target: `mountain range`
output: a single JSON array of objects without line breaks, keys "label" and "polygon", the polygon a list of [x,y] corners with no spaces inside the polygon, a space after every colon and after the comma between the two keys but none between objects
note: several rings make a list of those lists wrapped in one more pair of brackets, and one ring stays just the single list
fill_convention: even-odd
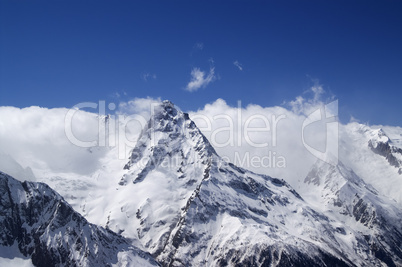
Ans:
[{"label": "mountain range", "polygon": [[[0,173],[0,211],[2,251],[12,251],[13,257],[1,254],[2,259],[20,258],[37,266],[152,266],[156,265],[167,266],[402,266],[402,209],[398,201],[384,193],[391,184],[383,177],[385,186],[378,186],[381,182],[368,175],[360,176],[352,169],[347,155],[332,163],[317,160],[296,189],[283,177],[274,177],[256,173],[223,160],[187,113],[182,112],[170,101],[163,101],[157,108],[142,131],[128,161],[118,170],[111,168],[101,175],[104,184],[94,188],[83,179],[64,177],[44,180],[60,192],[61,196],[44,183],[18,181],[4,173]],[[360,135],[359,140],[376,160],[402,177],[402,148],[381,129],[375,129],[362,125],[352,125]],[[74,190],[85,192],[85,196],[75,197]],[[19,168],[21,176],[32,173]]]}]

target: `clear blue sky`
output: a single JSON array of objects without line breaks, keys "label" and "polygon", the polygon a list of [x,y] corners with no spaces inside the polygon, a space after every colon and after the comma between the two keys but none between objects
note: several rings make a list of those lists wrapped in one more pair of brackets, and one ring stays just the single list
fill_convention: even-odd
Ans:
[{"label": "clear blue sky", "polygon": [[[253,103],[265,106],[279,105],[300,95],[313,84],[312,79],[318,79],[324,88],[339,98],[341,120],[348,121],[351,115],[365,122],[402,126],[402,1],[150,1],[0,1],[0,104],[21,107],[36,105],[47,107],[70,107],[80,102],[104,100],[113,102],[148,96],[169,99],[185,110],[195,110],[221,97],[234,106],[239,99],[244,104]],[[191,78],[191,71],[197,68],[204,72],[204,82],[211,73],[211,82],[195,91],[191,92],[185,90]],[[234,65],[236,60],[242,69]]]}]

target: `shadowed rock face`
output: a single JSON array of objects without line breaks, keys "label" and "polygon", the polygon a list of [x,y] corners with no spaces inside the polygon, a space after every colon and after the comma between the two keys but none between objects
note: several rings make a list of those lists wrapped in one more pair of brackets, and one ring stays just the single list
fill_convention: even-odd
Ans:
[{"label": "shadowed rock face", "polygon": [[150,266],[158,264],[148,254],[132,246],[122,237],[110,231],[89,223],[82,216],[77,213],[56,193],[46,184],[29,182],[20,182],[5,174],[0,172],[0,225],[0,246],[10,246],[17,244],[20,251],[24,256],[32,259],[32,263],[36,266],[105,266],[118,263],[123,259],[130,259],[134,262],[141,262]]}]

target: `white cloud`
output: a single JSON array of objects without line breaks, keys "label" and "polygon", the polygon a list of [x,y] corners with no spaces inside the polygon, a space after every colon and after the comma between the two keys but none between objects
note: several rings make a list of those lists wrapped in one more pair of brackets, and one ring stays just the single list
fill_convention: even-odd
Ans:
[{"label": "white cloud", "polygon": [[216,79],[215,72],[215,68],[211,66],[209,73],[207,74],[206,72],[202,71],[198,68],[194,68],[191,72],[191,79],[189,83],[187,85],[185,89],[186,90],[190,92],[192,92],[196,91],[202,87],[205,87]]},{"label": "white cloud", "polygon": [[146,98],[135,98],[132,100],[125,102],[123,102],[119,103],[119,107],[117,113],[120,114],[124,114],[128,115],[135,114],[142,114],[144,115],[150,113],[151,108],[154,104],[162,102],[160,98],[154,98],[148,97]]},{"label": "white cloud", "polygon": [[[217,150],[219,154],[228,158],[234,162],[236,153],[241,158],[248,153],[252,156],[264,157],[270,151],[286,158],[287,168],[259,168],[251,166],[243,166],[256,171],[279,177],[294,177],[304,172],[309,165],[314,159],[304,148],[301,142],[301,125],[306,116],[302,113],[281,107],[264,107],[256,105],[251,105],[240,109],[241,115],[238,119],[239,112],[238,108],[230,106],[222,99],[218,99],[214,103],[206,105],[203,109],[196,112],[190,112],[190,118],[200,114],[205,117],[195,118],[195,122],[201,129]],[[64,108],[51,109],[32,107],[22,109],[13,107],[0,107],[0,153],[9,155],[19,163],[24,168],[31,167],[36,177],[40,177],[41,173],[48,171],[89,175],[100,168],[105,157],[116,158],[121,155],[119,151],[115,151],[108,147],[97,146],[90,149],[76,146],[67,138],[65,130],[65,118],[70,109]],[[161,100],[152,98],[136,98],[130,101],[119,103],[116,113],[109,119],[117,128],[121,123],[118,118],[126,118],[124,128],[117,132],[116,140],[127,141],[128,145],[122,153],[128,153],[135,143],[144,123],[149,117],[152,106]],[[72,125],[72,131],[79,140],[88,141],[99,140],[99,122],[97,109],[88,109],[92,112],[79,111],[74,114]],[[193,87],[203,85],[212,79],[213,71],[208,75],[194,71],[195,81]],[[267,118],[271,130],[259,132],[251,131],[247,141],[244,134],[245,125],[249,122],[249,128],[263,128],[267,126],[263,118]],[[234,120],[232,137],[228,131],[213,132],[229,125],[227,120],[217,117],[217,115],[226,115]],[[321,142],[318,133],[325,130],[325,127],[314,132],[313,142]],[[273,129],[273,119],[282,115],[286,116],[277,123],[277,128]],[[258,148],[249,143],[268,143],[269,147]],[[201,118],[208,118],[211,122],[211,131],[206,131],[206,122]],[[293,101],[302,104],[311,102],[300,97]],[[228,142],[229,137],[234,139],[232,144],[223,147],[219,145]],[[317,103],[317,107],[310,104],[310,108],[316,108],[322,103]],[[273,138],[277,139],[277,144],[273,145]],[[257,114],[254,120],[246,121]],[[272,136],[275,130],[276,137]],[[113,157],[110,153],[116,153]]]},{"label": "white cloud", "polygon": [[[236,164],[256,172],[286,179],[297,190],[311,166],[317,159],[304,146],[302,140],[302,125],[311,110],[322,108],[324,103],[320,100],[325,93],[321,86],[312,86],[309,91],[312,97],[297,97],[288,108],[278,106],[268,107],[251,104],[245,107],[230,106],[224,100],[219,99],[197,111],[189,112],[190,116],[215,148],[219,155]],[[116,149],[107,147],[94,147],[90,149],[76,146],[69,141],[65,132],[65,117],[70,109],[64,108],[51,109],[36,107],[23,108],[7,107],[0,107],[0,170],[7,171],[22,179],[35,178],[30,172],[29,166],[38,180],[42,178],[41,174],[56,176],[53,174],[66,173],[65,178],[74,175],[80,179],[86,175],[94,180],[104,168],[109,168],[108,176],[119,177],[128,158],[124,158],[115,164],[118,155]],[[353,123],[346,125],[339,125],[340,144],[339,149],[341,159],[346,164],[364,174],[369,174],[361,160],[366,159],[371,153],[364,138],[357,142],[356,136],[360,136],[362,124]],[[81,140],[89,141],[98,139],[99,131],[99,122],[96,109],[90,109],[91,112],[81,111],[75,113],[72,126],[74,134]],[[119,104],[114,118],[110,118],[118,127],[117,116],[136,115],[145,121],[149,116],[152,106],[161,99],[145,98],[137,98]],[[324,121],[304,128],[304,139],[309,145],[321,149],[326,142],[326,125]],[[140,121],[133,116],[115,138],[127,138],[134,144],[142,129]],[[287,165],[283,167],[276,165],[282,157]],[[268,167],[258,166],[258,159],[262,159],[264,165],[272,164]],[[363,158],[358,154],[365,149],[368,151]],[[253,144],[268,144],[262,148]],[[362,150],[347,149],[351,146]],[[253,166],[253,159],[257,159],[257,163]],[[354,128],[352,132],[345,127]],[[399,127],[395,134],[401,133]],[[131,146],[126,151],[128,156]],[[110,179],[112,185],[116,180]],[[400,197],[395,197],[399,201]]]},{"label": "white cloud", "polygon": [[314,95],[314,101],[319,101],[321,97],[324,93],[325,92],[322,86],[322,85],[317,82],[310,88]]},{"label": "white cloud", "polygon": [[[320,99],[325,93],[321,85],[315,85],[310,88],[311,98],[298,97],[289,103],[288,108],[276,106],[272,107],[265,107],[257,105],[250,105],[240,108],[228,105],[224,100],[220,99],[195,112],[189,112],[191,117],[210,141],[220,155],[239,165],[246,155],[262,158],[267,157],[271,153],[271,161],[284,157],[286,161],[286,168],[279,168],[272,166],[268,168],[261,168],[247,164],[243,166],[254,171],[278,177],[285,177],[294,182],[303,177],[316,158],[307,151],[303,145],[301,137],[302,124],[309,112],[320,107],[324,104]],[[111,153],[117,153],[106,147],[96,147],[89,149],[76,146],[69,141],[65,132],[65,118],[69,108],[51,109],[32,107],[22,109],[11,107],[0,107],[0,153],[9,155],[25,168],[30,166],[38,178],[38,171],[68,172],[87,175],[97,170],[103,165],[102,160],[106,157],[112,158]],[[136,140],[142,129],[143,124],[148,119],[153,105],[162,100],[149,98],[136,98],[127,102],[119,103],[114,116],[110,118],[118,127],[120,122],[116,122],[119,116],[129,118],[123,130],[115,137],[120,141],[130,140],[129,145],[135,144]],[[99,130],[99,122],[96,109],[88,109],[92,112],[80,111],[74,115],[72,126],[74,134],[81,140],[87,141],[98,140]],[[207,85],[215,79],[215,70],[212,66],[208,74],[195,67],[191,72],[192,78],[186,89],[190,91],[194,91]],[[311,128],[305,130],[306,141],[313,146],[319,147],[325,143],[325,125],[318,124]],[[250,131],[245,134],[245,128],[263,129],[261,131]],[[222,130],[222,127],[232,127],[234,131]],[[265,144],[269,144],[263,148],[252,144]],[[131,147],[126,148],[125,152],[129,152]],[[230,118],[232,124],[225,118]],[[208,130],[208,121],[211,126]]]},{"label": "white cloud", "polygon": [[[298,186],[299,179],[303,179],[316,159],[305,147],[302,139],[303,123],[307,116],[303,113],[279,106],[267,107],[251,104],[246,107],[229,106],[224,100],[219,99],[211,104],[207,104],[203,109],[193,112],[189,112],[190,116],[215,148],[219,155],[233,163],[250,170],[276,177],[283,177],[294,186]],[[327,128],[324,122],[304,128],[304,139],[311,146],[318,149],[325,149]],[[315,106],[311,104],[309,108],[318,110],[324,104],[318,101]],[[299,96],[294,102],[310,102]],[[285,161],[285,166],[281,166],[280,160]]]},{"label": "white cloud", "polygon": [[233,63],[241,72],[243,70],[243,66],[242,65],[239,61],[235,60]]},{"label": "white cloud", "polygon": [[205,45],[201,42],[197,42],[194,46],[194,49],[199,50],[203,50],[204,46]]},{"label": "white cloud", "polygon": [[297,114],[302,114],[307,115],[311,113],[318,105],[322,105],[324,101],[325,102],[329,102],[335,99],[333,96],[327,97],[329,98],[323,101],[323,96],[328,94],[327,93],[317,79],[313,79],[314,85],[304,92],[305,95],[310,95],[310,97],[297,96],[294,100],[284,103],[291,107],[292,111]]},{"label": "white cloud", "polygon": [[355,123],[353,122],[360,123],[360,120],[359,120],[353,116],[351,114],[350,118],[349,123]]},{"label": "white cloud", "polygon": [[[69,109],[65,108],[59,108],[49,109],[32,106],[27,108],[22,109],[13,107],[0,107],[0,153],[7,154],[25,168],[30,166],[34,171],[36,177],[40,177],[34,170],[44,170],[44,169],[64,172],[73,172],[81,174],[88,174],[100,167],[98,159],[106,154],[107,150],[103,147],[99,147],[90,151],[86,148],[82,148],[74,145],[67,139],[65,131],[65,118]],[[72,125],[72,130],[79,140],[89,141],[96,140],[98,135],[98,118],[96,114],[83,111],[79,111],[74,114],[74,119]]]},{"label": "white cloud", "polygon": [[156,80],[157,77],[156,74],[151,74],[153,73],[145,72],[147,73],[143,73],[141,77],[142,77],[142,79],[146,82],[150,80],[151,79]]},{"label": "white cloud", "polygon": [[[210,141],[220,156],[253,171],[285,179],[298,190],[311,165],[318,159],[308,152],[302,141],[302,125],[308,115],[313,111],[323,107],[324,103],[322,99],[327,94],[317,81],[303,96],[298,96],[285,107],[279,106],[267,107],[251,104],[245,107],[229,106],[222,98],[206,105],[201,110],[190,112],[190,117]],[[114,187],[123,171],[123,167],[129,158],[122,159],[117,165],[114,161],[117,157],[116,149],[107,147],[94,147],[90,149],[76,146],[69,141],[65,132],[65,118],[70,108],[57,108],[51,109],[36,107],[23,108],[7,107],[0,107],[0,170],[7,171],[19,178],[35,178],[30,172],[29,166],[37,179],[41,180],[41,174],[50,175],[66,173],[65,178],[74,175],[80,179],[87,175],[96,182],[100,173],[105,167],[109,171],[100,185],[109,181]],[[377,175],[372,175],[364,160],[376,157],[367,146],[367,140],[356,138],[364,135],[364,126],[356,123],[345,125],[339,125],[339,133],[340,137],[339,154],[343,163],[348,164],[362,177],[372,177],[370,181],[380,184],[382,171]],[[92,112],[82,111],[75,113],[72,126],[74,134],[81,140],[90,141],[99,139],[99,121],[96,109],[87,109]],[[136,98],[130,101],[119,103],[115,116],[110,118],[118,127],[117,116],[122,116],[136,115],[145,121],[149,116],[152,106],[161,99],[147,98]],[[309,145],[319,148],[326,142],[326,125],[324,121],[305,127],[304,137]],[[212,67],[208,74],[195,67],[192,72],[192,79],[188,86],[194,91],[210,83],[216,77]],[[141,121],[133,116],[116,138],[128,138],[134,144],[142,129]],[[276,165],[282,156],[285,160],[286,166],[282,168]],[[269,167],[258,167],[258,159],[264,160],[262,164],[273,164]],[[401,202],[399,191],[392,196]],[[256,146],[252,144],[268,144],[264,147]],[[384,165],[383,170],[388,172],[388,165]],[[393,133],[399,136],[401,128]],[[257,165],[253,166],[253,158],[257,160]],[[127,155],[131,147],[126,150]]]},{"label": "white cloud", "polygon": [[[289,182],[296,181],[306,174],[309,168],[315,159],[303,146],[301,138],[301,126],[305,117],[304,115],[296,114],[290,110],[278,106],[272,107],[264,107],[257,105],[251,105],[241,108],[230,106],[221,98],[211,104],[207,104],[203,109],[195,112],[190,112],[190,116],[215,148],[219,155],[233,163],[256,172],[266,174],[275,177],[286,177]],[[252,163],[252,158],[257,159],[262,159],[264,166]],[[278,162],[284,158],[285,167],[278,165]],[[315,138],[316,142],[319,142],[319,138]],[[248,132],[244,129],[248,127]]]},{"label": "white cloud", "polygon": [[[101,162],[107,157],[120,161],[124,165],[129,158],[124,158],[135,143],[142,129],[141,122],[146,122],[150,115],[150,111],[153,104],[160,101],[160,99],[146,98],[136,98],[130,101],[119,103],[115,114],[109,117],[109,136],[100,135],[105,128],[105,120],[103,114],[99,115],[100,103],[93,103],[97,108],[88,108],[89,112],[81,110],[75,111],[70,122],[66,122],[66,115],[74,109],[62,108],[49,109],[34,106],[25,108],[7,107],[0,107],[0,171],[4,171],[15,176],[20,180],[32,179],[33,175],[29,175],[30,168],[38,179],[51,175],[63,176],[63,173],[75,174],[83,177],[92,175],[94,171],[99,171],[105,163]],[[74,137],[83,142],[95,141],[99,144],[100,140],[106,140],[103,145],[98,145],[89,148],[77,146],[73,141],[69,139],[65,128],[70,126]],[[106,142],[111,142],[115,139],[115,144],[108,146]],[[108,113],[108,103],[106,103],[106,113]],[[112,128],[117,130],[112,134]]]}]

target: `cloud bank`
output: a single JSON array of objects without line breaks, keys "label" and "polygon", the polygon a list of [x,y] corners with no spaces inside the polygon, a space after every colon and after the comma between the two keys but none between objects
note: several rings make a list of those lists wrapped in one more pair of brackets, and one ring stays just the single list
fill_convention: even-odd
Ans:
[{"label": "cloud bank", "polygon": [[[128,160],[128,156],[150,115],[151,109],[161,100],[152,98],[136,98],[127,102],[119,103],[116,112],[109,117],[98,113],[101,105],[97,105],[93,112],[81,111],[74,112],[71,124],[73,136],[85,142],[95,142],[96,146],[87,148],[76,146],[66,137],[65,118],[70,109],[65,108],[51,109],[32,107],[21,109],[13,107],[0,107],[0,153],[10,156],[24,168],[31,167],[37,177],[47,171],[89,175],[101,167],[103,158],[119,158],[123,164]],[[297,180],[301,174],[306,173],[309,167],[316,159],[304,148],[301,138],[302,124],[306,117],[305,112],[323,104],[318,100],[295,100],[290,110],[284,107],[264,107],[257,105],[249,105],[245,107],[231,107],[221,98],[199,110],[190,112],[190,116],[216,149],[218,153],[228,161],[257,172],[279,177],[290,177]],[[325,125],[318,124],[305,130],[306,141],[319,148],[325,141]],[[194,71],[195,80],[191,86],[196,87],[202,86],[211,81],[213,76],[213,71],[208,75]],[[259,159],[263,161],[255,164],[251,162]]]},{"label": "cloud bank", "polygon": [[[22,180],[58,176],[69,178],[74,177],[78,182],[85,177],[99,177],[99,170],[109,169],[104,177],[120,175],[123,171],[123,166],[127,163],[130,152],[151,114],[152,107],[160,103],[161,99],[147,98],[136,98],[127,102],[120,102],[114,114],[107,116],[98,110],[103,106],[99,102],[91,112],[64,108],[51,109],[36,107],[21,108],[9,107],[0,107],[0,170],[10,173]],[[281,106],[266,107],[252,104],[243,107],[240,102],[237,106],[230,106],[222,99],[218,99],[196,111],[189,111],[189,115],[214,147],[219,155],[225,160],[259,173],[285,179],[297,190],[303,183],[304,178],[317,159],[306,147],[305,143],[319,151],[326,151],[328,134],[338,134],[338,130],[329,129],[327,121],[316,121],[304,127],[310,115],[325,109],[331,115],[336,114],[336,109],[327,109],[326,101],[321,100],[325,94],[322,86],[314,85],[304,94]],[[402,183],[397,172],[368,148],[365,134],[371,130],[369,126],[352,122],[346,125],[339,124],[339,158],[361,177],[398,201],[402,201],[399,189]],[[84,142],[98,142],[92,147],[78,147],[66,137],[66,114],[73,112],[71,125],[74,136]],[[382,127],[388,134],[395,135],[398,140],[401,129],[397,127],[373,126],[377,128]],[[386,188],[381,182],[384,175],[393,182]]]},{"label": "cloud bank", "polygon": [[[75,146],[66,138],[65,129],[65,123],[64,119],[69,109],[65,108],[57,108],[51,109],[36,107],[34,106],[22,109],[13,107],[0,107],[0,152],[11,157],[25,168],[30,167],[37,170],[49,170],[70,172],[74,172],[80,174],[87,174],[92,172],[99,167],[98,159],[107,153],[107,149],[98,147],[91,149],[83,148]],[[96,140],[98,133],[98,119],[96,114],[83,111],[78,111],[74,116],[73,131],[78,138],[85,141]]]}]

